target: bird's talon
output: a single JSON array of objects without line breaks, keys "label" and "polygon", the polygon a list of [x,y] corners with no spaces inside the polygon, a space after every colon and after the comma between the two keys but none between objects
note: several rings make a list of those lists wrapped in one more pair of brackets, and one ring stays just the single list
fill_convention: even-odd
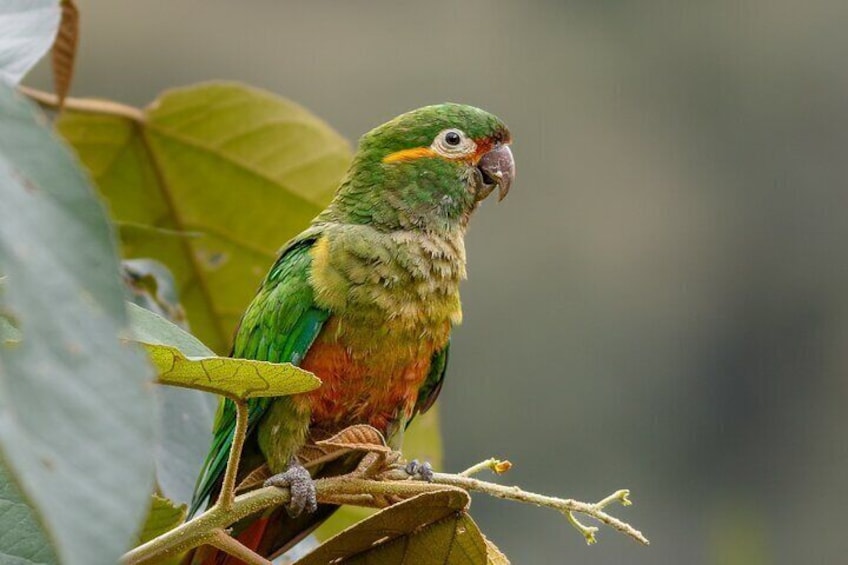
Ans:
[{"label": "bird's talon", "polygon": [[412,460],[406,465],[405,470],[410,477],[410,478],[422,480],[428,482],[432,482],[434,478],[434,472],[430,463],[428,462],[421,463],[417,460]]},{"label": "bird's talon", "polygon": [[272,486],[284,488],[288,488],[290,493],[290,500],[286,507],[288,514],[293,518],[298,516],[305,510],[311,514],[317,510],[317,497],[314,483],[308,471],[299,464],[291,464],[286,471],[273,476],[265,481],[264,486]]}]

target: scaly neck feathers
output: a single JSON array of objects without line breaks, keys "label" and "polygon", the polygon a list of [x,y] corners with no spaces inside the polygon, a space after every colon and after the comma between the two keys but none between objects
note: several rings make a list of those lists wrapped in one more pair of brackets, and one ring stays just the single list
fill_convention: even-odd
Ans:
[{"label": "scaly neck feathers", "polygon": [[391,333],[394,340],[404,335],[412,339],[446,340],[451,326],[462,322],[458,283],[467,276],[463,231],[462,227],[438,232],[401,230],[385,232],[363,225],[330,222],[321,226],[322,234],[313,248],[310,280],[315,291],[316,303],[342,319],[344,324],[353,324],[369,330],[375,340]]}]

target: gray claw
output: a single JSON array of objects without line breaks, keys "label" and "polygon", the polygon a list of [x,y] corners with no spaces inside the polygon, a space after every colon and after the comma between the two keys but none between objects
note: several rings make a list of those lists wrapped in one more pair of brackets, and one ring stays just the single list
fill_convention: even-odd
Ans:
[{"label": "gray claw", "polygon": [[308,471],[301,464],[293,463],[283,472],[273,476],[265,481],[264,486],[275,486],[289,489],[291,499],[286,506],[287,513],[293,518],[298,516],[305,510],[310,514],[315,512],[318,506],[315,485]]},{"label": "gray claw", "polygon": [[406,473],[412,478],[416,478],[428,482],[432,482],[434,478],[434,473],[431,464],[428,462],[421,463],[417,460],[411,460],[405,468]]}]

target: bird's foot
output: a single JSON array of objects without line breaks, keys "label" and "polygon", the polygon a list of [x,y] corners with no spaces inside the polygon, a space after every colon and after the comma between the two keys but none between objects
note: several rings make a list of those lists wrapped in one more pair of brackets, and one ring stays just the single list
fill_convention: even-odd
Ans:
[{"label": "bird's foot", "polygon": [[426,461],[422,463],[417,460],[412,460],[406,465],[405,470],[408,475],[413,479],[423,480],[427,482],[432,482],[434,478],[434,472],[431,464]]},{"label": "bird's foot", "polygon": [[288,489],[290,493],[290,500],[286,506],[286,510],[292,518],[297,517],[305,510],[310,514],[316,512],[318,505],[315,485],[308,471],[297,462],[292,462],[284,472],[275,475],[264,481],[264,486],[274,486]]}]

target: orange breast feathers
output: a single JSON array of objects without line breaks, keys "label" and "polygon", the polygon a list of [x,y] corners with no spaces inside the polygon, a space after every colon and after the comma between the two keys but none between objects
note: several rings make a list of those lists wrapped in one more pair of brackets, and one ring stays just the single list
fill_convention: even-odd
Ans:
[{"label": "orange breast feathers", "polygon": [[368,350],[351,345],[360,340],[350,339],[350,325],[346,336],[338,331],[339,323],[332,317],[326,324],[300,366],[312,372],[322,380],[323,386],[305,395],[312,412],[312,425],[330,432],[355,424],[368,424],[385,433],[390,423],[398,417],[410,418],[416,401],[419,389],[428,375],[433,353],[445,345],[429,342],[399,343],[390,336],[378,341],[371,338]]}]

